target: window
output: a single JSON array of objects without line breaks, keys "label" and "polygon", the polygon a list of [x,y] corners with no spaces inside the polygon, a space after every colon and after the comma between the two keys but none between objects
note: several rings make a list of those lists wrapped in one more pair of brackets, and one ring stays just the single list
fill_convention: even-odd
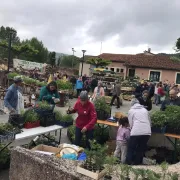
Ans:
[{"label": "window", "polygon": [[150,73],[149,80],[159,82],[160,81],[160,77],[161,73],[160,71],[150,71]]},{"label": "window", "polygon": [[119,67],[118,69],[117,67],[116,72],[119,73],[120,71]]},{"label": "window", "polygon": [[124,69],[121,69],[121,73],[125,72],[124,71]]},{"label": "window", "polygon": [[134,77],[135,75],[135,69],[129,69],[129,77]]},{"label": "window", "polygon": [[110,70],[114,72],[114,68],[110,68]]},{"label": "window", "polygon": [[176,76],[176,84],[180,84],[180,73],[177,73]]}]

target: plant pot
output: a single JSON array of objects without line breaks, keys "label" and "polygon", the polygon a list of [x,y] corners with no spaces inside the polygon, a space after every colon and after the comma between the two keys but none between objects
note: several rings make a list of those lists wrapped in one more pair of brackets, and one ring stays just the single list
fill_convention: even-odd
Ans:
[{"label": "plant pot", "polygon": [[55,124],[55,113],[48,113],[50,114],[46,114],[44,117],[44,115],[40,117],[40,125],[44,127],[47,127]]},{"label": "plant pot", "polygon": [[24,124],[24,128],[28,129],[38,127],[40,126],[40,121],[35,121],[37,122],[27,122]]},{"label": "plant pot", "polygon": [[0,135],[0,143],[4,143],[11,142],[15,139],[15,132],[11,132],[7,131],[5,133],[1,134]]},{"label": "plant pot", "polygon": [[105,177],[104,175],[104,180],[111,180],[112,178],[112,176],[110,176],[106,175]]},{"label": "plant pot", "polygon": [[23,128],[24,123],[25,123],[24,119],[21,115],[17,114],[11,114],[10,113],[8,122],[14,126],[18,127],[19,128]]},{"label": "plant pot", "polygon": [[60,102],[56,104],[58,107],[65,107],[65,93],[59,93],[60,95]]},{"label": "plant pot", "polygon": [[166,129],[166,133],[176,134],[180,135],[180,128],[176,128],[168,127]]},{"label": "plant pot", "polygon": [[64,122],[58,121],[56,120],[55,124],[58,125],[65,127],[69,127],[69,126],[73,125],[73,121],[69,122]]}]

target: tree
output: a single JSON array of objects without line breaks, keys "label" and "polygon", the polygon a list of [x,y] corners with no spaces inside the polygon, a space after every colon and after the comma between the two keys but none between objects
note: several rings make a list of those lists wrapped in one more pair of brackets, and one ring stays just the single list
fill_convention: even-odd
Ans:
[{"label": "tree", "polygon": [[22,44],[27,44],[31,46],[33,48],[39,52],[36,54],[31,54],[23,53],[20,57],[22,58],[20,59],[30,60],[28,61],[33,61],[41,63],[45,63],[48,62],[49,54],[48,50],[45,46],[44,48],[44,44],[36,38],[35,37],[29,40],[22,41]]},{"label": "tree", "polygon": [[176,51],[179,52],[180,50],[180,38],[178,38],[176,42]]},{"label": "tree", "polygon": [[90,58],[85,62],[88,64],[90,64],[96,67],[96,68],[101,67],[105,67],[112,63],[110,60],[106,60],[99,57],[95,58]]},{"label": "tree", "polygon": [[75,56],[71,55],[69,56],[65,56],[61,57],[61,66],[66,67],[72,68],[72,66],[75,67],[77,67],[78,63],[79,65],[80,60],[81,59]]},{"label": "tree", "polygon": [[49,62],[53,68],[54,65],[55,67],[56,59],[56,52],[50,52],[49,55]]}]

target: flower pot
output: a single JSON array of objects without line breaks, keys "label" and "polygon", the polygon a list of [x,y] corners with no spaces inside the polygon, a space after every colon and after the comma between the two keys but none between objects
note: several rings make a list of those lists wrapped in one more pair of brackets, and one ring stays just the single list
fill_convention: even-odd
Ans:
[{"label": "flower pot", "polygon": [[37,122],[27,122],[24,124],[24,128],[28,129],[38,127],[40,126],[40,121],[35,121]]},{"label": "flower pot", "polygon": [[73,121],[69,122],[64,122],[56,120],[55,124],[58,125],[65,127],[69,127],[69,126],[73,125]]},{"label": "flower pot", "polygon": [[106,175],[105,177],[104,175],[104,180],[111,180],[113,178],[110,176]]},{"label": "flower pot", "polygon": [[55,113],[51,113],[44,115],[40,117],[40,125],[44,127],[47,127],[55,124]]},{"label": "flower pot", "polygon": [[180,135],[180,128],[176,128],[168,127],[166,129],[166,133],[176,134]]}]

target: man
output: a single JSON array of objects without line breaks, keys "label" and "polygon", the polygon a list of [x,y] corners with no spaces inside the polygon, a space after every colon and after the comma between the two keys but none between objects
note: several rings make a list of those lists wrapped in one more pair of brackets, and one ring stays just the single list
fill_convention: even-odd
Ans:
[{"label": "man", "polygon": [[93,78],[91,82],[91,88],[93,93],[95,91],[93,90],[97,87],[98,83],[98,79],[97,78]]},{"label": "man", "polygon": [[141,97],[138,98],[138,100],[140,104],[141,105],[143,105],[149,112],[152,108],[152,102],[150,98],[149,97],[149,92],[146,90],[144,90]]},{"label": "man", "polygon": [[18,97],[19,99],[18,95],[21,91],[22,80],[20,76],[16,76],[15,78],[14,76],[14,83],[9,87],[5,96],[4,102],[4,106],[6,107],[8,112],[11,113],[17,113],[18,111]]},{"label": "man", "polygon": [[149,97],[150,99],[154,96],[155,86],[152,81],[151,83],[150,81],[149,86],[149,90],[148,88],[149,93]]},{"label": "man", "polygon": [[161,106],[161,110],[164,111],[168,105],[175,105],[180,106],[180,97],[177,96],[177,91],[173,89],[169,92],[169,98],[164,101],[163,102]]},{"label": "man", "polygon": [[136,87],[134,94],[136,98],[139,98],[141,96],[142,92],[141,89],[142,91],[141,84],[140,82],[139,82]]},{"label": "man", "polygon": [[87,79],[87,77],[85,73],[84,76],[82,78],[83,84]]},{"label": "man", "polygon": [[117,108],[120,108],[120,101],[119,97],[121,92],[121,86],[119,82],[117,81],[113,91],[113,95],[110,105],[112,106],[114,102],[115,99],[117,99]]}]

